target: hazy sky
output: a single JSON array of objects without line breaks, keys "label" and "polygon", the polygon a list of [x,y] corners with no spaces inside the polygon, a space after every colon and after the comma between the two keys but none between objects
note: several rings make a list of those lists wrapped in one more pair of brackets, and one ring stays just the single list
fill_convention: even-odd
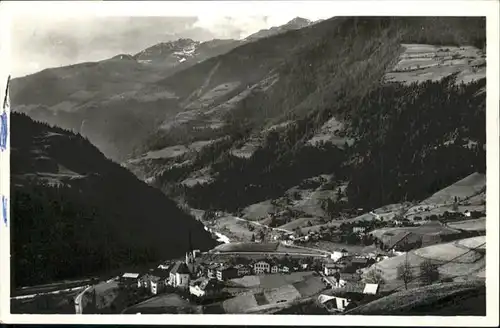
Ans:
[{"label": "hazy sky", "polygon": [[136,53],[156,43],[174,40],[182,37],[200,41],[204,41],[216,38],[243,38],[261,29],[283,24],[298,16],[313,20],[334,16],[323,11],[302,6],[286,6],[286,2],[281,2],[281,8],[256,9],[255,5],[247,8],[231,7],[231,3],[222,2],[223,9],[214,10],[213,2],[206,1],[201,6],[192,6],[180,5],[176,7],[169,2],[163,11],[160,7],[155,13],[161,16],[151,17],[130,17],[125,14],[131,10],[136,16],[138,8],[120,12],[113,7],[110,13],[120,17],[104,17],[105,10],[95,4],[92,11],[74,3],[64,9],[58,4],[57,9],[50,10],[48,5],[37,7],[29,3],[12,15],[11,28],[11,74],[15,77],[33,73],[49,67],[57,67],[87,61],[102,60],[121,53]]}]

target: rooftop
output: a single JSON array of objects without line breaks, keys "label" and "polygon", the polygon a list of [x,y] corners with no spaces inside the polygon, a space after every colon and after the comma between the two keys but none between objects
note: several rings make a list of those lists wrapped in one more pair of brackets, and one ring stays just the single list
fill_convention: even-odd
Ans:
[{"label": "rooftop", "polygon": [[124,273],[122,276],[122,278],[137,279],[139,277],[139,273]]},{"label": "rooftop", "polygon": [[159,278],[158,279],[166,278],[169,276],[170,272],[170,270],[154,269],[156,270],[154,270],[148,274],[151,279]]},{"label": "rooftop", "polygon": [[177,274],[175,273],[184,274],[189,274],[190,272],[188,267],[187,266],[184,262],[176,262],[173,266],[170,271],[170,273]]},{"label": "rooftop", "polygon": [[223,265],[219,267],[216,269],[222,271],[225,270],[232,269],[233,267],[229,265]]}]

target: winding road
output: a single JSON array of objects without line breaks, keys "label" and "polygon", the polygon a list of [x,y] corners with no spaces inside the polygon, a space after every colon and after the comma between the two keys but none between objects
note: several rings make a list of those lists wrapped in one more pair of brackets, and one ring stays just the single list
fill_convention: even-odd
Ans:
[{"label": "winding road", "polygon": [[274,228],[267,225],[262,224],[256,221],[247,220],[242,218],[238,217],[235,216],[234,218],[239,221],[243,221],[252,224],[269,229],[283,232],[293,234],[293,231],[288,230],[280,228]]},{"label": "winding road", "polygon": [[75,306],[75,313],[78,314],[83,314],[83,312],[84,306],[85,306],[83,297],[85,293],[89,291],[92,287],[91,284],[90,286],[88,286],[80,293],[75,297],[75,302],[74,300]]}]

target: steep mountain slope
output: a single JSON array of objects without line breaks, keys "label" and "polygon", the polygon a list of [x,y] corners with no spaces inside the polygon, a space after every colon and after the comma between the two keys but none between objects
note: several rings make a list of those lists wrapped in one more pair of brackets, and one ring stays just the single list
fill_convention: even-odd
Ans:
[{"label": "steep mountain slope", "polygon": [[[221,127],[235,120],[257,123],[259,130],[263,120],[270,125],[309,114],[313,111],[330,107],[345,95],[361,96],[372,87],[379,85],[381,79],[398,61],[399,53],[403,51],[401,44],[407,40],[415,42],[456,43],[464,42],[462,34],[448,35],[450,29],[456,28],[460,31],[462,21],[452,19],[424,19],[420,18],[380,19],[336,18],[313,25],[308,28],[289,32],[243,45],[222,56],[216,57],[178,73],[158,83],[160,88],[166,89],[179,97],[179,109],[176,115],[167,116],[161,130],[151,136],[151,148],[158,149],[172,144],[161,139],[170,139],[187,129],[192,139],[200,140]],[[476,43],[479,26],[469,31],[465,43]],[[167,131],[182,124],[176,133]],[[162,138],[162,132],[168,135]]]},{"label": "steep mountain slope", "polygon": [[188,249],[188,234],[192,234],[193,247],[207,250],[216,244],[200,223],[179,209],[175,203],[167,198],[158,190],[146,185],[121,166],[105,158],[99,150],[78,134],[36,122],[23,114],[12,113],[11,159],[12,261],[13,281],[16,286],[36,284],[60,279],[93,274],[121,266],[180,256]]},{"label": "steep mountain slope", "polygon": [[[484,59],[485,29],[484,20],[479,18],[352,18],[344,17],[324,21],[304,29],[288,32],[243,45],[222,56],[212,58],[157,82],[160,86],[178,96],[179,108],[166,118],[160,129],[152,133],[134,161],[126,164],[135,172],[155,185],[198,208],[216,208],[237,211],[253,203],[280,197],[287,190],[305,179],[323,174],[334,174],[333,186],[348,183],[346,191],[348,202],[339,207],[372,208],[406,199],[422,199],[443,187],[476,171],[484,172],[485,116],[485,72],[469,75],[469,60]],[[452,69],[434,78],[431,71],[414,84],[392,82],[390,77],[408,49],[407,44],[434,44],[436,54],[443,47],[456,48],[471,44],[475,49],[471,55],[463,53],[464,64],[442,61]],[[180,144],[197,151],[172,152]],[[201,149],[189,146],[201,143],[208,145]],[[185,186],[185,179],[199,181]]]},{"label": "steep mountain slope", "polygon": [[109,157],[118,160],[128,158],[138,141],[142,139],[162,121],[169,107],[176,107],[175,96],[161,89],[150,90],[147,94],[141,91],[144,87],[169,75],[206,59],[226,52],[238,45],[240,41],[230,40],[214,40],[201,43],[185,38],[174,42],[157,44],[133,56],[126,54],[117,55],[110,59],[98,62],[92,62],[44,70],[38,73],[13,80],[11,88],[12,105],[15,111],[28,114],[32,118],[78,132],[87,137]]},{"label": "steep mountain slope", "polygon": [[169,72],[158,65],[144,65],[127,55],[120,55],[108,60],[45,70],[35,74],[13,80],[11,90],[12,105],[14,111],[27,114],[37,120],[48,122],[79,133],[87,137],[110,158],[119,159],[129,152],[134,143],[134,139],[144,136],[148,130],[154,127],[156,118],[162,115],[161,105],[167,105],[173,101],[170,94],[160,92],[141,97],[139,90],[145,85],[166,76]]}]

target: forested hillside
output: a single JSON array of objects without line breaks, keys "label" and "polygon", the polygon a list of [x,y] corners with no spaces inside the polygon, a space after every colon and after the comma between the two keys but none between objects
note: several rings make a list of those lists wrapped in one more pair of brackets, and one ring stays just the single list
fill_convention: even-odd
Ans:
[{"label": "forested hillside", "polygon": [[[384,82],[384,74],[396,64],[404,43],[415,43],[454,46],[472,45],[484,50],[485,40],[485,20],[480,18],[351,18],[343,17],[329,20],[312,26],[241,46],[223,56],[213,58],[179,73],[159,83],[190,103],[198,93],[238,79],[244,87],[262,79],[277,76],[276,81],[264,90],[254,90],[219,115],[225,125],[219,130],[200,128],[199,121],[213,119],[213,111],[225,105],[225,101],[239,92],[237,88],[226,95],[193,108],[205,113],[180,127],[155,131],[146,142],[145,149],[154,149],[230,135],[229,139],[219,140],[195,153],[189,152],[174,158],[157,158],[134,163],[135,169],[152,178],[156,186],[198,208],[237,211],[253,203],[275,198],[304,179],[322,174],[333,174],[336,184],[347,183],[348,206],[354,208],[372,208],[386,203],[423,198],[475,171],[485,172],[485,78],[463,84],[450,73],[447,78],[422,83],[404,84]],[[307,141],[331,118],[339,120],[344,126],[334,133],[354,141],[343,145],[327,143],[312,145]],[[282,129],[264,135],[258,148],[248,159],[233,155],[232,151],[270,125],[286,121],[292,122]],[[181,181],[201,168],[211,178],[210,182],[186,186]]]},{"label": "forested hillside", "polygon": [[188,233],[192,234],[193,247],[207,250],[216,244],[211,237],[194,218],[186,214],[158,190],[147,185],[121,166],[105,158],[103,154],[87,140],[77,134],[34,121],[25,115],[12,113],[11,169],[12,179],[11,187],[12,247],[11,251],[13,262],[11,267],[15,286],[29,285],[94,274],[125,265],[134,265],[162,259],[181,256],[188,248]]},{"label": "forested hillside", "polygon": [[465,176],[476,171],[485,172],[485,95],[477,93],[485,86],[485,79],[469,85],[455,85],[452,77],[439,82],[430,82],[420,85],[403,86],[396,84],[382,86],[361,99],[352,102],[352,107],[342,108],[341,113],[350,113],[351,119],[347,130],[356,140],[353,146],[342,150],[327,143],[317,147],[304,144],[307,119],[301,120],[284,134],[271,134],[264,145],[248,161],[225,154],[211,166],[216,176],[215,182],[182,189],[189,204],[201,208],[221,208],[233,211],[259,201],[276,197],[303,179],[321,174],[334,174],[338,180],[349,182],[347,192],[351,207],[373,207],[405,200],[421,199]]},{"label": "forested hillside", "polygon": [[[359,18],[341,17],[330,19],[308,27],[245,44],[221,56],[215,57],[173,75],[157,83],[160,87],[165,88],[179,97],[179,104],[185,107],[186,114],[196,116],[188,119],[179,130],[194,127],[189,134],[200,135],[199,140],[207,137],[207,130],[214,130],[199,122],[216,122],[220,120],[225,124],[245,121],[258,131],[264,125],[269,125],[288,119],[294,119],[326,111],[331,114],[355,97],[362,96],[380,83],[384,73],[396,60],[403,43],[423,43],[449,45],[473,45],[483,48],[485,44],[485,21],[479,18],[432,18],[410,17],[376,18],[365,17]],[[159,129],[151,134],[143,150],[160,149],[171,144],[169,129]],[[175,122],[178,117],[166,118]],[[220,90],[213,95],[215,89]]]}]

